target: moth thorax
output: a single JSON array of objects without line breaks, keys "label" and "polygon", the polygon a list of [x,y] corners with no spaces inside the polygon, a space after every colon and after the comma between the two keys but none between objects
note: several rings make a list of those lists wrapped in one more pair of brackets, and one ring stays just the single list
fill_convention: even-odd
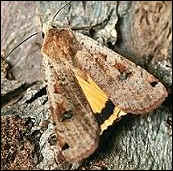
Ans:
[{"label": "moth thorax", "polygon": [[78,43],[75,37],[72,32],[68,29],[63,29],[51,28],[53,29],[49,29],[44,40],[42,50],[43,53],[46,53],[46,55],[52,58],[67,58],[69,61],[69,58],[74,57],[77,52],[78,47]]}]

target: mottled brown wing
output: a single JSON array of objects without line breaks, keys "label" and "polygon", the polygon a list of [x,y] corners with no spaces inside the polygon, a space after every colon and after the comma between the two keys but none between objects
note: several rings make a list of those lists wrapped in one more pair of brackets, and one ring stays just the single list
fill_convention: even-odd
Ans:
[{"label": "mottled brown wing", "polygon": [[109,49],[100,45],[92,39],[79,33],[75,33],[75,37],[81,46],[72,60],[73,60],[80,70],[85,71],[108,96],[117,107],[117,104],[119,108],[125,112],[129,113],[138,114],[146,113],[151,111],[155,109],[164,101],[167,96],[167,91],[163,84],[157,79],[155,77],[139,66],[138,66],[130,61]]},{"label": "mottled brown wing", "polygon": [[70,162],[79,161],[86,158],[94,152],[98,145],[99,139],[100,129],[95,119],[92,111],[80,87],[77,83],[77,81],[73,72],[69,66],[67,60],[64,60],[64,54],[67,53],[67,56],[74,55],[73,53],[68,53],[68,48],[61,49],[61,47],[57,47],[57,44],[62,44],[61,39],[56,39],[57,33],[49,31],[45,36],[42,48],[43,58],[43,62],[45,69],[45,74],[47,82],[48,98],[51,112],[53,120],[56,124],[57,144],[61,147],[62,155],[65,160]]}]

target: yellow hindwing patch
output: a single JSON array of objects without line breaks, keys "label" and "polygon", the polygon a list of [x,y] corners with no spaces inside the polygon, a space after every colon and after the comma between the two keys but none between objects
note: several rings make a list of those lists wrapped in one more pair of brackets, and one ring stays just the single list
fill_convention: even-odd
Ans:
[{"label": "yellow hindwing patch", "polygon": [[[105,105],[108,100],[108,98],[107,96],[95,82],[87,75],[87,80],[83,78],[82,77],[82,72],[78,70],[74,69],[73,72],[74,72],[77,79],[79,83],[79,84],[83,91],[92,109],[95,114],[101,114],[102,109],[104,109]],[[101,135],[105,129],[106,130],[108,126],[112,125],[115,120],[121,116],[125,115],[127,114],[120,109],[121,108],[115,107],[114,110],[113,114],[106,120],[102,123],[100,127],[101,127]]]}]

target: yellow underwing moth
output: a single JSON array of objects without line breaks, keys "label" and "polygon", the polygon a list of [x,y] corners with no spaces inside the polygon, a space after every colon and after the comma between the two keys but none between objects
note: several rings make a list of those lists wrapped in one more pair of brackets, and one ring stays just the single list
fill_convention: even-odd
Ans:
[{"label": "yellow underwing moth", "polygon": [[[49,25],[48,27],[44,28],[44,39],[41,51],[43,55],[43,62],[45,73],[45,78],[47,82],[47,89],[51,115],[56,125],[57,142],[61,149],[61,156],[68,162],[80,161],[92,154],[98,146],[100,134],[118,118],[128,113],[135,114],[141,114],[149,112],[155,109],[164,101],[167,96],[167,92],[166,89],[162,83],[152,75],[145,70],[128,60],[124,57],[101,45],[94,40],[80,33],[74,31],[70,28],[57,28]],[[108,106],[111,106],[109,112],[104,112]]]}]

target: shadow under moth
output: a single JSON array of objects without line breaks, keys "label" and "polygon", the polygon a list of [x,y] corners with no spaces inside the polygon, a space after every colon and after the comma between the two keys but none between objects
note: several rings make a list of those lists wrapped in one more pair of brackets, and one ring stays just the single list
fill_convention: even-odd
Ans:
[{"label": "shadow under moth", "polygon": [[[167,92],[166,89],[162,83],[152,75],[142,68],[133,63],[124,57],[116,53],[108,48],[101,45],[96,41],[82,34],[75,31],[71,28],[58,28],[52,25],[52,24],[43,29],[44,37],[41,53],[43,54],[43,63],[45,75],[45,79],[47,83],[47,89],[49,105],[52,118],[56,125],[57,145],[61,147],[61,157],[65,160],[71,162],[81,161],[91,155],[96,149],[99,143],[99,138],[103,131],[116,120],[127,113],[136,114],[142,114],[147,113],[155,109],[164,101],[167,96]],[[109,110],[106,109],[109,105]]]}]

